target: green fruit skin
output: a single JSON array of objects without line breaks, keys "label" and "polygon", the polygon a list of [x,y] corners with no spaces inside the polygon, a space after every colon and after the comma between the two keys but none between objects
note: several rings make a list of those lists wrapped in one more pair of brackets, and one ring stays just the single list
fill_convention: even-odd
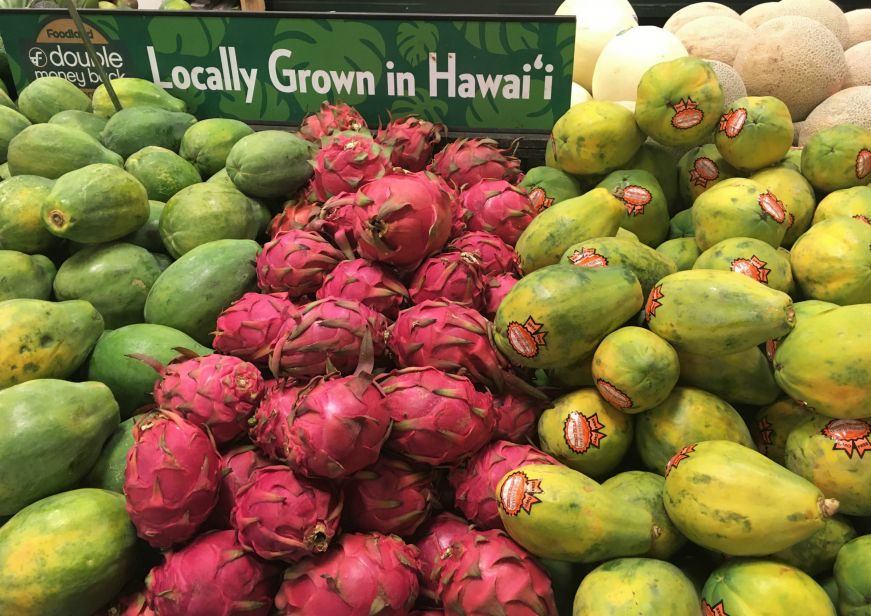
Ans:
[{"label": "green fruit skin", "polygon": [[68,377],[83,363],[103,331],[104,325],[102,317],[90,303],[83,301],[52,302],[30,299],[17,299],[0,302],[0,389],[35,379]]},{"label": "green fruit skin", "polygon": [[807,539],[774,554],[772,558],[797,568],[812,576],[817,576],[831,572],[838,552],[845,544],[856,537],[857,533],[849,519],[842,516],[835,516],[825,520],[825,527]]},{"label": "green fruit skin", "polygon": [[[620,199],[624,207],[624,211],[621,226],[637,235],[640,241],[651,246],[656,246],[664,240],[668,234],[669,226],[668,202],[663,191],[654,175],[644,170],[619,170],[611,173],[599,183],[598,187],[604,188]],[[647,203],[638,205],[634,199],[640,196]]]},{"label": "green fruit skin", "polygon": [[48,179],[35,176],[16,176],[0,183],[0,249],[13,250],[30,254],[46,252],[55,247],[61,241],[44,227],[41,217],[42,204],[47,200],[54,182]]},{"label": "green fruit skin", "polygon": [[821,200],[813,215],[812,223],[816,224],[830,218],[842,216],[853,217],[863,217],[871,221],[871,186],[859,186],[851,188],[835,191],[831,193]]},{"label": "green fruit skin", "polygon": [[710,270],[694,270],[676,272],[663,278],[650,294],[645,310],[645,316],[649,329],[671,343],[677,350],[712,356],[739,352],[787,334],[794,324],[794,312],[790,295],[767,287],[739,273]]},{"label": "green fruit skin", "polygon": [[867,172],[861,173],[859,162],[860,152],[871,151],[871,131],[853,124],[841,124],[815,132],[804,146],[801,157],[801,172],[819,192],[828,192],[868,184],[871,179]]},{"label": "green fruit skin", "polygon": [[209,178],[223,169],[231,149],[240,139],[254,133],[253,128],[238,120],[223,118],[212,118],[199,121],[186,131],[182,139],[179,152],[182,157],[194,164],[203,178]]},{"label": "green fruit skin", "polygon": [[840,615],[847,616],[868,616],[871,612],[871,555],[871,535],[864,535],[850,541],[838,552],[834,567],[834,575],[838,591],[838,610]]},{"label": "green fruit skin", "polygon": [[122,241],[142,247],[152,252],[161,252],[165,250],[159,231],[159,222],[165,203],[149,200],[149,218],[139,229],[122,239]]},{"label": "green fruit skin", "polygon": [[686,616],[699,616],[699,598],[693,583],[680,569],[665,561],[648,558],[620,558],[605,563],[597,567],[583,579],[576,593],[573,606],[573,616],[615,616],[619,614]]},{"label": "green fruit skin", "polygon": [[561,257],[570,246],[587,239],[609,236],[613,237],[620,226],[625,210],[621,201],[602,188],[597,188],[579,197],[569,199],[551,207],[535,217],[519,238],[516,247],[524,274],[529,274],[540,268],[558,263]]},{"label": "green fruit skin", "polygon": [[527,171],[519,185],[530,193],[531,198],[536,195],[532,192],[538,189],[543,192],[540,202],[533,198],[533,204],[541,210],[568,199],[580,196],[582,192],[580,184],[576,178],[558,169],[545,166],[538,166]]},{"label": "green fruit skin", "polygon": [[585,387],[594,387],[594,381],[592,375],[592,360],[593,356],[591,353],[589,356],[575,363],[547,370],[548,382],[565,389],[575,390]]},{"label": "green fruit skin", "polygon": [[140,355],[152,358],[165,366],[179,355],[177,348],[188,349],[200,355],[212,354],[212,349],[201,345],[189,336],[175,329],[161,325],[149,324],[134,324],[105,332],[98,340],[88,362],[87,379],[104,383],[110,388],[119,405],[122,418],[129,418],[139,409],[153,401],[151,394],[158,375],[152,367],[129,355]]},{"label": "green fruit skin", "polygon": [[8,250],[0,250],[0,301],[24,298],[47,300],[51,296],[52,282],[56,273],[56,269],[53,263],[46,257],[42,255],[28,255],[20,252]]},{"label": "green fruit skin", "polygon": [[665,401],[678,381],[680,369],[677,352],[665,341],[649,330],[631,326],[618,329],[604,338],[594,353],[592,367],[592,376],[601,395],[612,405],[625,413],[634,414],[653,408]]},{"label": "green fruit skin", "polygon": [[773,403],[779,396],[781,392],[774,379],[773,372],[766,356],[757,346],[744,351],[713,357],[683,352],[679,353],[681,383],[704,390],[716,395],[733,404],[767,405]]},{"label": "green fruit skin", "polygon": [[761,283],[785,293],[791,293],[794,289],[793,275],[788,257],[783,256],[777,249],[762,241],[754,238],[737,237],[723,240],[704,251],[696,260],[693,269],[701,269],[731,271],[737,271]]},{"label": "green fruit skin", "polygon": [[0,515],[13,515],[26,506],[46,496],[71,488],[85,475],[95,462],[104,443],[119,423],[119,408],[107,386],[97,382],[75,383],[52,379],[37,379],[0,391]]},{"label": "green fruit skin", "polygon": [[126,514],[124,496],[108,491],[88,488],[69,491],[43,499],[22,510],[0,529],[0,583],[5,591],[0,596],[0,613],[18,616],[90,616],[111,600],[133,576],[136,570],[137,550],[136,531]]},{"label": "green fruit skin", "polygon": [[92,113],[76,110],[65,110],[57,113],[48,120],[49,123],[64,126],[82,131],[98,141],[102,132],[105,127],[107,120]]},{"label": "green fruit skin", "polygon": [[160,267],[161,271],[165,271],[174,261],[170,256],[161,253],[152,252],[152,255],[155,259]]},{"label": "green fruit skin", "polygon": [[60,77],[41,77],[30,83],[19,93],[18,106],[21,112],[33,123],[47,123],[56,113],[67,110],[74,110],[86,112],[90,109],[91,103],[90,98],[69,81]]},{"label": "green fruit skin", "polygon": [[129,324],[142,322],[144,305],[149,291],[161,272],[156,260],[146,249],[132,244],[118,242],[87,247],[74,254],[61,265],[54,281],[55,296],[60,300],[81,299],[89,301],[102,315],[107,329],[114,329]]},{"label": "green fruit skin", "polygon": [[666,560],[670,558],[682,547],[687,543],[687,539],[681,534],[668,517],[663,502],[664,477],[656,474],[644,471],[626,471],[615,475],[606,481],[602,483],[602,487],[612,492],[616,497],[633,505],[645,508],[650,512],[656,525],[660,528],[661,534],[654,539],[650,550],[645,556]]},{"label": "green fruit skin", "polygon": [[732,559],[722,565],[711,574],[702,591],[702,605],[704,609],[713,608],[722,603],[722,611],[729,616],[745,616],[802,614],[812,614],[816,616],[837,616],[835,609],[825,590],[809,576],[797,568],[776,561],[752,559]]},{"label": "green fruit skin", "polygon": [[152,287],[145,304],[145,322],[161,324],[178,329],[205,345],[211,342],[217,318],[222,311],[245,293],[256,291],[256,257],[260,247],[256,242],[249,240],[219,240],[198,246],[182,256],[165,270]]},{"label": "green fruit skin", "polygon": [[670,219],[669,226],[669,239],[683,238],[695,236],[695,231],[691,208],[677,213]]},{"label": "green fruit skin", "polygon": [[134,107],[116,112],[107,122],[100,139],[104,146],[120,155],[125,159],[141,149],[150,146],[162,147],[177,153],[185,131],[196,122],[196,118],[188,113],[169,111],[155,107]]},{"label": "green fruit skin", "polygon": [[816,206],[816,197],[812,186],[797,170],[787,167],[770,167],[762,170],[752,175],[750,179],[759,183],[766,189],[774,193],[783,203],[787,210],[787,221],[788,227],[781,244],[787,247],[792,246],[796,240],[810,227]]},{"label": "green fruit skin", "polygon": [[101,143],[82,131],[62,125],[45,123],[33,125],[25,129],[10,141],[8,152],[9,169],[12,175],[34,175],[51,179],[57,179],[63,175],[90,165],[99,163],[119,167],[123,166],[123,159],[117,154],[104,147]]},{"label": "green fruit skin", "polygon": [[656,178],[669,204],[669,212],[674,213],[679,206],[678,179],[675,169],[679,156],[672,150],[652,141],[646,141],[640,148],[631,161],[624,166],[628,169],[641,169],[652,173]]},{"label": "green fruit skin", "polygon": [[[538,431],[541,448],[568,466],[593,478],[605,476],[619,465],[632,443],[633,429],[632,419],[607,403],[594,388],[579,390],[555,400],[552,407],[545,410],[539,418]],[[569,432],[567,427],[572,419],[583,426],[575,432]]]},{"label": "green fruit skin", "polygon": [[787,439],[792,430],[813,414],[806,407],[788,398],[784,398],[759,410],[750,426],[753,437],[759,451],[780,465],[785,466],[787,461],[785,455]]},{"label": "green fruit skin", "polygon": [[[175,112],[186,112],[186,102],[172,96],[160,87],[148,80],[136,78],[117,78],[110,81],[123,110],[135,107],[156,107]],[[100,117],[109,118],[117,112],[104,85],[100,85],[95,90],[92,97],[93,112]]]},{"label": "green fruit skin", "polygon": [[746,120],[737,135],[731,136],[726,132],[731,129],[728,122],[721,122],[718,130],[715,135],[715,144],[725,160],[738,170],[753,171],[772,165],[782,160],[792,146],[794,135],[794,128],[789,110],[783,102],[773,96],[750,96],[740,98],[725,106],[723,113],[726,117],[740,109],[746,110]]},{"label": "green fruit skin", "polygon": [[202,181],[198,171],[193,165],[172,151],[162,147],[148,146],[132,154],[125,163],[125,169],[144,185],[150,200],[166,203],[170,198],[181,190],[187,187]]},{"label": "green fruit skin", "polygon": [[42,209],[43,222],[52,234],[83,244],[97,244],[116,240],[135,231],[147,222],[150,211],[146,190],[139,181],[121,168],[103,164],[95,164],[67,173],[56,181]]},{"label": "green fruit skin", "polygon": [[718,439],[733,441],[751,449],[755,446],[747,427],[739,413],[728,403],[714,395],[703,390],[686,387],[676,387],[662,404],[638,416],[636,423],[636,445],[643,461],[649,469],[660,474],[665,474],[668,461],[685,446],[694,442]]},{"label": "green fruit skin", "polygon": [[778,346],[774,359],[775,379],[785,393],[821,415],[837,418],[861,418],[867,416],[871,405],[871,365],[867,360],[868,350],[871,346],[871,332],[866,325],[871,317],[871,304],[860,304],[835,309],[802,319],[795,329]]},{"label": "green fruit skin", "polygon": [[13,138],[32,125],[26,117],[17,111],[8,107],[0,106],[0,163],[6,163],[8,150],[9,145]]},{"label": "green fruit skin", "polygon": [[685,451],[671,460],[666,476],[664,502],[667,513],[679,530],[694,544],[732,556],[760,556],[779,551],[808,538],[824,526],[825,512],[834,509],[836,504],[824,500],[822,492],[807,480],[791,472],[752,449],[731,441],[710,440],[694,443],[687,441]]},{"label": "green fruit skin", "polygon": [[815,414],[794,428],[787,439],[785,455],[787,468],[815,484],[829,497],[837,499],[840,503],[839,511],[845,514],[859,516],[871,516],[871,466],[861,453],[862,444],[871,434],[871,417],[859,419],[837,420]]},{"label": "green fruit skin", "polygon": [[[512,361],[525,366],[539,368],[559,367],[571,364],[589,355],[604,337],[638,312],[642,302],[641,286],[634,274],[624,267],[584,268],[560,264],[546,267],[523,278],[510,290],[498,308],[495,319],[495,342],[498,349]],[[532,354],[523,355],[512,346],[518,327],[512,323],[526,324],[530,318],[542,326],[539,332],[545,332],[542,345],[540,336]],[[578,299],[584,297],[585,309],[578,309]]]},{"label": "green fruit skin", "polygon": [[738,171],[724,159],[717,149],[715,144],[710,143],[692,148],[683,155],[677,163],[679,188],[682,201],[686,207],[691,207],[695,200],[699,195],[712,188],[720,182],[738,176]]},{"label": "green fruit skin", "polygon": [[843,613],[843,611],[839,605],[838,588],[835,578],[831,576],[820,582],[821,587],[825,590],[833,604],[838,608],[839,613]]},{"label": "green fruit skin", "polygon": [[691,270],[701,251],[695,241],[694,237],[684,237],[668,240],[659,245],[656,250],[667,258],[673,261],[678,271]]},{"label": "green fruit skin", "polygon": [[238,189],[247,195],[260,198],[287,197],[291,195],[305,184],[313,174],[313,169],[309,162],[312,152],[312,145],[296,135],[282,131],[266,130],[243,137],[232,147],[226,161],[226,168],[230,177]]},{"label": "green fruit skin", "polygon": [[136,422],[143,415],[138,415],[129,418],[119,424],[114,430],[104,445],[100,454],[90,471],[84,478],[83,485],[107,490],[123,494],[123,488],[125,477],[127,454],[134,443],[132,429]]},{"label": "green fruit skin", "polygon": [[[630,506],[586,476],[567,467],[548,465],[529,465],[507,472],[497,486],[496,493],[500,517],[507,532],[516,542],[536,556],[568,562],[589,563],[624,556],[636,556],[649,552],[656,531],[651,514],[644,508]],[[501,496],[504,482],[519,470],[530,481],[539,480],[540,493],[527,483],[526,489],[536,492],[533,497],[539,501],[513,515],[508,512]]]},{"label": "green fruit skin", "polygon": [[213,241],[226,239],[253,240],[257,238],[262,222],[260,206],[237,189],[209,183],[198,183],[183,189],[169,200],[161,215],[159,229],[163,243],[170,255],[176,259],[196,247]]}]

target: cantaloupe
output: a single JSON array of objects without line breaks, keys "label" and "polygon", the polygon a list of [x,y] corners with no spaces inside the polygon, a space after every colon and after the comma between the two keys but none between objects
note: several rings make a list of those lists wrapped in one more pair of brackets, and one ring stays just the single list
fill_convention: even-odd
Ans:
[{"label": "cantaloupe", "polygon": [[582,85],[573,82],[571,86],[571,92],[570,105],[573,106],[593,99],[591,95]]},{"label": "cantaloupe", "polygon": [[802,128],[804,121],[797,121],[793,123],[794,133],[793,146],[798,146],[800,140],[800,136]]},{"label": "cantaloupe", "polygon": [[837,38],[845,50],[850,45],[850,32],[847,20],[841,9],[833,2],[829,0],[780,0],[780,16],[800,16],[809,18],[819,22],[830,30]]},{"label": "cantaloupe", "polygon": [[663,27],[666,31],[674,33],[684,25],[696,19],[711,16],[720,16],[735,19],[740,19],[740,15],[735,11],[729,7],[719,3],[713,2],[697,2],[684,7],[675,12],[666,22]]},{"label": "cantaloupe", "polygon": [[847,76],[847,64],[841,44],[832,32],[817,21],[806,17],[789,16],[776,18],[765,22],[757,28],[754,35],[745,40],[739,49],[733,66],[743,79],[749,95],[774,96],[785,102],[790,110],[793,120],[802,120],[821,102],[839,90]]},{"label": "cantaloupe", "polygon": [[871,41],[871,8],[858,9],[845,13],[849,28],[850,36],[849,48],[862,42]]},{"label": "cantaloupe", "polygon": [[717,76],[724,94],[726,106],[739,98],[747,96],[747,91],[744,83],[740,76],[730,65],[714,60],[707,60]]},{"label": "cantaloupe", "polygon": [[710,16],[696,19],[681,26],[675,33],[691,56],[703,59],[716,60],[731,65],[740,46],[746,38],[753,35],[754,29],[738,19],[720,16]]},{"label": "cantaloupe", "polygon": [[655,64],[688,55],[684,47],[674,34],[654,26],[640,26],[631,29],[615,37],[604,47],[593,72],[592,95],[595,100],[632,101],[636,99],[638,83],[646,70]]},{"label": "cantaloupe", "polygon": [[841,124],[855,124],[871,130],[871,86],[855,86],[836,93],[821,103],[809,114],[802,127],[799,141],[802,146],[818,131]]},{"label": "cantaloupe", "polygon": [[848,73],[843,87],[863,86],[871,86],[871,40],[857,44],[845,52],[845,56],[847,63]]},{"label": "cantaloupe", "polygon": [[764,2],[751,7],[741,14],[741,20],[752,28],[756,28],[764,22],[781,14],[780,2]]}]

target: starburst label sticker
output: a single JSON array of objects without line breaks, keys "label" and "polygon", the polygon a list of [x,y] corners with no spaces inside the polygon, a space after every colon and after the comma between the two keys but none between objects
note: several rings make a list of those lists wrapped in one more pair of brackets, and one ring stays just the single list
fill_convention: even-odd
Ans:
[{"label": "starburst label sticker", "polygon": [[707,157],[699,157],[694,161],[693,168],[690,172],[690,180],[693,185],[706,188],[709,183],[719,178],[719,168],[715,161]]},{"label": "starburst label sticker", "polygon": [[767,340],[765,345],[766,355],[770,362],[774,362],[775,355],[781,341],[774,339]]},{"label": "starburst label sticker", "polygon": [[758,437],[756,443],[761,453],[767,455],[770,447],[773,443],[774,432],[772,424],[766,419],[764,418],[757,421]]},{"label": "starburst label sticker", "polygon": [[761,260],[754,254],[750,259],[740,258],[734,259],[731,263],[731,267],[732,271],[743,274],[761,283],[768,284],[768,276],[772,270],[765,267],[768,263]]},{"label": "starburst label sticker", "polygon": [[664,295],[662,292],[662,285],[656,285],[651,291],[648,297],[645,307],[645,321],[649,322],[656,314],[657,309],[663,305],[659,300],[663,299]]},{"label": "starburst label sticker", "polygon": [[614,190],[613,195],[617,198],[623,201],[628,216],[639,216],[644,214],[645,206],[652,201],[652,195],[649,190],[641,186],[635,185],[624,186],[626,187],[619,186]]},{"label": "starburst label sticker", "polygon": [[746,108],[739,108],[730,111],[722,116],[719,125],[719,131],[724,133],[729,138],[734,138],[738,136],[744,127],[748,115]]},{"label": "starburst label sticker", "polygon": [[608,265],[608,259],[603,255],[597,253],[595,248],[585,247],[580,250],[575,250],[569,258],[572,264],[581,267],[604,267]]},{"label": "starburst label sticker", "polygon": [[565,420],[564,429],[564,438],[566,443],[573,452],[581,454],[585,453],[592,447],[598,449],[602,440],[607,436],[600,431],[606,427],[599,420],[596,413],[590,416],[586,416],[582,413],[578,411],[572,411]]},{"label": "starburst label sticker", "polygon": [[698,104],[689,97],[685,100],[681,99],[679,102],[672,105],[674,112],[671,121],[673,127],[680,130],[684,130],[692,128],[701,123],[704,117],[703,111],[698,108]]},{"label": "starburst label sticker", "polygon": [[671,471],[678,467],[683,460],[688,459],[695,450],[696,445],[692,444],[684,447],[668,461],[665,470],[665,476],[667,477]]},{"label": "starburst label sticker", "polygon": [[624,410],[632,408],[634,403],[628,395],[612,383],[604,379],[600,378],[596,382],[596,386],[601,396],[610,404],[617,409]]},{"label": "starburst label sticker", "polygon": [[850,459],[855,452],[859,458],[863,458],[865,452],[871,450],[871,442],[868,441],[871,434],[871,424],[861,419],[839,419],[828,422],[820,433],[834,441],[833,450],[842,450]]},{"label": "starburst label sticker", "polygon": [[864,180],[871,172],[871,150],[864,148],[859,151],[857,156],[855,165],[856,175],[859,180]]},{"label": "starburst label sticker", "polygon": [[539,354],[540,348],[546,346],[546,336],[548,332],[543,330],[543,324],[535,322],[532,316],[529,316],[524,324],[515,321],[510,323],[507,328],[507,337],[511,348],[521,356],[527,358],[534,358]]},{"label": "starburst label sticker", "polygon": [[706,600],[702,599],[701,604],[703,612],[703,616],[730,616],[725,610],[724,603],[722,600],[713,606],[710,605]]},{"label": "starburst label sticker", "polygon": [[853,218],[860,221],[865,223],[871,225],[871,219],[863,215],[859,214],[852,216],[852,218]]},{"label": "starburst label sticker", "polygon": [[554,199],[553,197],[548,197],[546,192],[541,187],[536,187],[531,190],[528,195],[534,210],[538,214],[539,214],[553,205]]},{"label": "starburst label sticker", "polygon": [[500,504],[507,515],[516,516],[522,511],[530,514],[533,506],[542,501],[536,496],[543,493],[540,479],[531,479],[522,471],[516,471],[505,479],[500,491]]},{"label": "starburst label sticker", "polygon": [[762,210],[774,219],[777,223],[783,223],[786,219],[786,209],[782,201],[780,201],[770,190],[765,193],[761,194],[758,199],[758,203]]}]

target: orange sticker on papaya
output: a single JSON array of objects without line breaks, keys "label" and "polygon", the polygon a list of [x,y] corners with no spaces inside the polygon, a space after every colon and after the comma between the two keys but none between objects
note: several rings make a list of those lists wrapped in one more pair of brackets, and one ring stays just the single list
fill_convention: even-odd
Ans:
[{"label": "orange sticker on papaya", "polygon": [[709,183],[719,178],[719,168],[715,161],[706,157],[699,157],[694,161],[693,168],[690,172],[690,180],[693,185],[706,188]]},{"label": "orange sticker on papaya", "polygon": [[719,125],[719,131],[724,133],[729,138],[733,138],[738,136],[742,130],[746,122],[748,116],[746,108],[739,108],[728,112],[722,116]]},{"label": "orange sticker on papaya", "polygon": [[761,260],[754,254],[750,259],[742,258],[734,259],[731,263],[731,270],[735,272],[743,274],[761,283],[768,284],[768,276],[772,270],[765,267],[768,263]]},{"label": "orange sticker on papaya", "polygon": [[604,267],[608,265],[608,260],[605,256],[598,253],[595,248],[585,247],[580,250],[575,250],[569,258],[572,264],[581,267]]},{"label": "orange sticker on papaya", "polygon": [[539,353],[540,348],[546,346],[546,342],[545,338],[548,332],[542,330],[543,324],[535,322],[532,316],[529,316],[524,324],[515,321],[508,324],[507,331],[507,336],[509,343],[513,350],[523,357],[528,358],[535,358]]},{"label": "orange sticker on papaya", "polygon": [[715,605],[711,606],[706,600],[702,599],[701,604],[703,616],[730,616],[725,610],[724,603],[722,600]]},{"label": "orange sticker on papaya", "polygon": [[856,175],[859,180],[864,180],[871,172],[871,149],[863,148],[858,153],[855,165]]},{"label": "orange sticker on papaya", "polygon": [[694,102],[689,96],[686,100],[681,99],[678,103],[675,103],[672,107],[674,111],[671,121],[672,126],[680,130],[685,130],[695,127],[703,121],[704,115],[703,111],[698,108],[698,103]]},{"label": "orange sticker on papaya", "polygon": [[542,501],[536,496],[543,493],[540,479],[531,479],[522,471],[515,471],[505,479],[500,491],[500,505],[508,516],[516,516],[522,511],[530,514],[533,506]]},{"label": "orange sticker on papaya", "polygon": [[659,300],[663,299],[664,295],[662,292],[662,285],[656,285],[651,291],[648,297],[645,307],[645,321],[649,322],[651,318],[655,317],[657,309],[663,305]]},{"label": "orange sticker on papaya", "polygon": [[649,190],[641,186],[635,185],[619,186],[613,191],[613,195],[617,198],[623,201],[628,216],[638,216],[644,214],[645,206],[649,204],[652,200],[652,195]]},{"label": "orange sticker on papaya", "polygon": [[536,214],[539,214],[553,205],[554,198],[548,197],[546,192],[541,187],[536,187],[531,190],[528,195],[531,203]]},{"label": "orange sticker on papaya", "polygon": [[861,419],[839,419],[828,422],[820,433],[834,441],[833,450],[842,450],[849,458],[853,458],[853,452],[857,453],[859,458],[863,458],[865,452],[871,450],[871,443],[868,438],[871,434],[871,424]]},{"label": "orange sticker on papaya", "polygon": [[771,423],[766,419],[764,418],[757,421],[758,437],[756,443],[761,453],[767,455],[769,449],[773,442],[774,431]]},{"label": "orange sticker on papaya", "polygon": [[564,438],[566,443],[573,452],[581,454],[586,453],[591,447],[599,448],[601,441],[607,436],[600,431],[606,427],[599,420],[597,414],[587,416],[578,411],[572,411],[565,420],[564,429]]},{"label": "orange sticker on papaya", "polygon": [[758,203],[762,210],[774,219],[777,223],[783,223],[786,219],[786,209],[782,201],[780,200],[770,190],[765,193],[761,194],[758,199]]},{"label": "orange sticker on papaya", "polygon": [[667,477],[671,471],[678,467],[683,460],[688,459],[695,450],[696,445],[692,444],[684,447],[668,461],[665,470],[665,476]]},{"label": "orange sticker on papaya", "polygon": [[596,386],[601,396],[610,404],[616,408],[623,410],[632,408],[634,403],[628,395],[612,383],[604,379],[600,378],[596,382]]}]

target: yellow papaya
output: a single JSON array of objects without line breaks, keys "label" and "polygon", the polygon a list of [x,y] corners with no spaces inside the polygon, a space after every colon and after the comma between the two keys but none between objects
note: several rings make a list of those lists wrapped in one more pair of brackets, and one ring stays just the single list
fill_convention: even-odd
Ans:
[{"label": "yellow papaya", "polygon": [[709,269],[738,272],[762,284],[786,293],[792,293],[794,286],[793,276],[788,255],[784,256],[779,250],[756,238],[736,237],[722,240],[706,250],[699,256],[694,264],[692,269]]},{"label": "yellow papaya", "polygon": [[772,165],[783,159],[792,145],[794,136],[794,128],[790,112],[784,102],[772,96],[749,96],[740,98],[725,106],[715,136],[715,144],[725,159],[736,168],[740,170],[755,170]]},{"label": "yellow papaya", "polygon": [[759,410],[750,426],[751,433],[759,451],[777,463],[784,466],[786,462],[785,454],[787,438],[794,428],[812,415],[812,412],[802,405],[789,398],[784,398]]},{"label": "yellow papaya", "polygon": [[599,183],[598,187],[604,188],[621,201],[624,207],[624,214],[620,227],[637,235],[638,240],[649,246],[656,246],[667,238],[669,227],[669,218],[668,203],[661,187],[655,176],[648,171],[631,169],[614,171]]},{"label": "yellow papaya", "polygon": [[744,351],[715,357],[679,352],[680,372],[680,383],[698,388],[719,396],[730,403],[737,404],[764,405],[773,403],[781,393],[775,381],[770,363],[760,347],[752,347]]},{"label": "yellow papaya", "polygon": [[659,245],[655,250],[674,262],[678,271],[684,271],[692,268],[701,251],[695,241],[694,236],[671,239]]},{"label": "yellow papaya", "polygon": [[803,234],[810,226],[815,213],[816,199],[813,188],[809,182],[797,170],[786,167],[771,167],[757,172],[749,178],[762,185],[765,190],[777,195],[784,205],[787,212],[787,230],[781,243],[785,246],[791,246],[799,236]]},{"label": "yellow papaya", "polygon": [[814,576],[831,572],[838,553],[843,546],[857,536],[856,530],[848,518],[839,515],[826,519],[824,527],[803,541],[771,555],[775,559],[802,570],[809,575]]},{"label": "yellow papaya", "polygon": [[871,224],[871,185],[844,189],[831,192],[821,200],[813,215],[813,225],[830,218],[842,216],[850,217]]}]

